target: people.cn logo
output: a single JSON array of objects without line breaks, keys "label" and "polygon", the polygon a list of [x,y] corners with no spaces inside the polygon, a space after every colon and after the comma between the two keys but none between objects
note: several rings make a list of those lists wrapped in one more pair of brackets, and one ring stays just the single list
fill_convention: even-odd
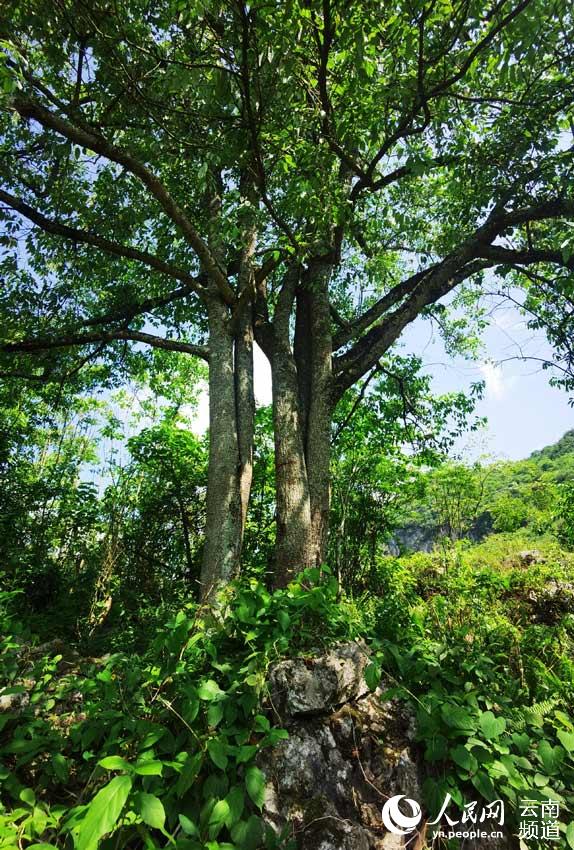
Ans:
[{"label": "people.cn logo", "polygon": [[[420,805],[415,801],[403,795],[397,795],[388,799],[384,805],[382,811],[382,820],[384,825],[387,830],[397,835],[406,835],[414,831],[420,822],[422,817],[422,813]],[[409,816],[404,814],[399,808],[399,804],[402,800],[410,807],[412,814]]]}]

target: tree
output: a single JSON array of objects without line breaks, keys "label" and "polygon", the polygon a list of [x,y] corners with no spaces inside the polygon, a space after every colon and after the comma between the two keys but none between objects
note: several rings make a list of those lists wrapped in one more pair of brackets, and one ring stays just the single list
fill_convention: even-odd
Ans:
[{"label": "tree", "polygon": [[[364,397],[355,391],[347,393],[335,412],[335,434],[332,464],[332,533],[329,546],[329,562],[345,589],[362,587],[367,577],[375,575],[382,544],[389,542],[393,532],[413,512],[420,522],[421,501],[428,475],[421,474],[423,468],[431,468],[443,462],[455,440],[468,425],[468,419],[482,390],[482,385],[476,385],[471,396],[461,393],[432,396],[430,375],[422,373],[421,359],[395,356],[388,362],[382,361]],[[480,421],[474,420],[469,427],[475,429]]]},{"label": "tree", "polygon": [[[283,3],[127,1],[101,2],[14,0],[5,4],[6,60],[2,78],[7,102],[2,165],[8,283],[4,351],[12,358],[8,372],[47,377],[69,359],[53,353],[88,346],[88,356],[119,360],[127,342],[181,350],[209,361],[210,431],[206,543],[202,581],[205,594],[237,569],[251,481],[253,426],[252,342],[254,333],[272,365],[277,518],[276,581],[281,585],[300,567],[324,560],[328,528],[331,427],[334,409],[346,392],[371,374],[411,322],[423,314],[441,318],[451,292],[462,291],[467,312],[481,292],[486,269],[509,271],[532,292],[541,273],[550,289],[568,296],[574,260],[567,246],[574,207],[571,189],[572,18],[562,0],[479,0],[458,5],[415,2],[387,8],[377,3],[320,1]],[[13,240],[24,237],[23,222],[33,223],[18,270]],[[551,316],[568,320],[568,297],[560,297]],[[30,353],[44,352],[41,368],[29,365]],[[150,333],[155,324],[170,335]]]}]

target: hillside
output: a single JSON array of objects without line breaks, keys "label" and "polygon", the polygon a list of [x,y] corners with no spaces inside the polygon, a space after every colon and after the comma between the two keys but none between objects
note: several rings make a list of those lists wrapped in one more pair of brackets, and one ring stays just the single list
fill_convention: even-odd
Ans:
[{"label": "hillside", "polygon": [[565,542],[567,520],[564,515],[572,501],[571,488],[574,484],[574,429],[569,431],[557,442],[531,454],[528,459],[469,465],[449,463],[422,475],[421,494],[405,512],[404,520],[393,536],[400,551],[430,550],[441,538],[459,539],[465,537],[478,541],[492,533],[526,530],[535,535],[550,534]]}]

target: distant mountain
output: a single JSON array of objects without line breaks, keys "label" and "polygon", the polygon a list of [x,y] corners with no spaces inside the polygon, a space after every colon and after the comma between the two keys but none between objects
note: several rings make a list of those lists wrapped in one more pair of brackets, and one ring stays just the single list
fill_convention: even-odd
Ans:
[{"label": "distant mountain", "polygon": [[441,535],[450,534],[449,528],[461,529],[459,535],[478,541],[494,532],[511,532],[529,528],[534,534],[555,533],[555,512],[562,485],[574,482],[574,429],[570,429],[555,443],[533,453],[526,459],[515,461],[498,461],[486,465],[462,466],[455,463],[424,473],[421,497],[408,504],[402,524],[394,531],[393,544],[397,550],[430,551]]},{"label": "distant mountain", "polygon": [[557,442],[531,454],[530,459],[548,458],[554,460],[564,455],[570,454],[574,454],[574,428],[564,434]]}]

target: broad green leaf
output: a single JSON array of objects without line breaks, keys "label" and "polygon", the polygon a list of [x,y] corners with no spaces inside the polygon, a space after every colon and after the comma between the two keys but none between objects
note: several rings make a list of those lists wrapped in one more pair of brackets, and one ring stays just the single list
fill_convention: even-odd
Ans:
[{"label": "broad green leaf", "polygon": [[209,707],[207,713],[208,725],[212,727],[216,727],[220,722],[223,717],[224,712],[224,708],[222,702],[213,702]]},{"label": "broad green leaf", "polygon": [[19,799],[25,803],[31,806],[35,804],[36,800],[36,796],[34,792],[31,788],[26,788],[21,791],[19,795]]},{"label": "broad green leaf", "polygon": [[265,798],[265,787],[266,781],[263,773],[257,766],[252,766],[247,769],[245,777],[245,783],[247,792],[250,798],[257,807],[262,809]]},{"label": "broad green leaf", "polygon": [[226,824],[229,829],[231,827],[240,819],[243,812],[245,799],[243,788],[240,786],[234,786],[230,790],[225,799],[229,807],[229,816]]},{"label": "broad green leaf", "polygon": [[281,627],[284,632],[288,630],[291,621],[288,613],[282,609],[277,612],[277,619]]},{"label": "broad green leaf", "polygon": [[450,755],[454,762],[466,771],[470,773],[475,772],[478,768],[478,763],[475,757],[463,746],[460,745],[450,750]]},{"label": "broad green leaf", "polygon": [[183,797],[187,792],[194,782],[201,768],[203,761],[203,752],[198,752],[187,759],[184,765],[176,784],[176,793],[178,797]]},{"label": "broad green leaf", "polygon": [[496,717],[490,710],[485,712],[481,713],[479,720],[480,727],[485,737],[490,740],[498,737],[506,730],[506,722],[504,718]]},{"label": "broad green leaf", "polygon": [[213,808],[210,814],[208,824],[209,837],[212,839],[217,837],[222,828],[227,824],[230,814],[230,808],[227,800],[219,800]]},{"label": "broad green leaf", "polygon": [[566,731],[559,730],[557,733],[558,738],[565,749],[570,753],[574,753],[574,733],[564,732]]},{"label": "broad green leaf", "polygon": [[512,733],[512,740],[521,754],[521,755],[525,755],[529,751],[531,744],[531,739],[529,735],[525,733]]},{"label": "broad green leaf", "polygon": [[494,786],[488,774],[481,770],[471,776],[471,781],[474,786],[486,800],[491,801],[496,798],[496,794]]},{"label": "broad green leaf", "polygon": [[134,765],[133,769],[136,774],[146,776],[157,776],[162,775],[163,767],[162,762],[156,760],[152,761],[153,760],[147,761],[143,760]]},{"label": "broad green leaf", "polygon": [[263,831],[261,819],[254,814],[246,821],[241,821],[234,826],[231,830],[231,837],[235,844],[243,850],[257,850],[261,845],[262,835]]},{"label": "broad green leaf", "polygon": [[381,669],[379,664],[373,661],[365,667],[363,675],[367,685],[371,691],[375,691],[379,685],[381,680]]},{"label": "broad green leaf", "polygon": [[433,762],[442,760],[446,757],[448,749],[448,743],[446,737],[439,735],[434,735],[426,741],[425,760],[432,763]]},{"label": "broad green leaf", "polygon": [[47,843],[35,843],[27,846],[26,850],[59,850],[55,845]]},{"label": "broad green leaf", "polygon": [[228,763],[227,750],[227,745],[219,739],[215,738],[208,741],[207,748],[210,758],[216,766],[222,770],[226,768]]},{"label": "broad green leaf", "polygon": [[136,795],[134,803],[136,811],[142,818],[145,823],[153,828],[162,830],[164,828],[166,816],[163,804],[159,798],[152,794],[144,792],[140,792]]},{"label": "broad green leaf", "polygon": [[214,701],[222,699],[225,695],[225,693],[214,680],[207,680],[201,684],[198,690],[198,695],[201,700],[208,701]]},{"label": "broad green leaf", "polygon": [[121,770],[131,772],[132,767],[128,761],[119,756],[108,756],[98,761],[98,765],[106,770]]},{"label": "broad green leaf", "polygon": [[126,775],[122,775],[114,778],[103,788],[98,792],[89,805],[85,816],[80,823],[78,833],[75,839],[76,850],[95,850],[100,839],[113,830],[125,805],[132,786],[132,778]]},{"label": "broad green leaf", "polygon": [[444,703],[441,707],[441,714],[446,725],[453,729],[468,732],[473,732],[476,728],[476,721],[469,711],[459,706],[455,706]]},{"label": "broad green leaf", "polygon": [[538,754],[541,760],[545,770],[550,775],[556,773],[562,764],[566,755],[565,751],[559,746],[553,746],[545,739],[538,744]]},{"label": "broad green leaf", "polygon": [[179,822],[183,831],[186,835],[193,836],[197,836],[199,833],[197,826],[186,816],[180,813],[178,816]]}]

